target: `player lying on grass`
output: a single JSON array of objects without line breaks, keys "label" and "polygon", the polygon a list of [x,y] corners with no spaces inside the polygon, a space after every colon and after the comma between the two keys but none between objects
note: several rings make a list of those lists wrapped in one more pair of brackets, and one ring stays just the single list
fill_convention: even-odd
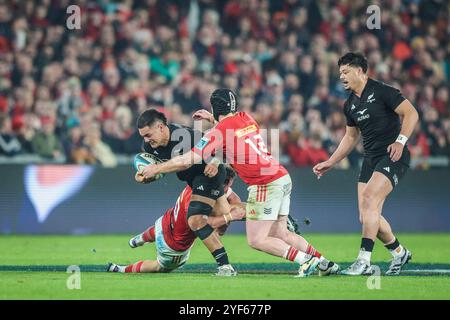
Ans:
[{"label": "player lying on grass", "polygon": [[[129,244],[133,249],[148,242],[156,242],[157,260],[149,260],[139,261],[128,266],[122,266],[112,263],[108,265],[107,271],[112,272],[123,272],[127,273],[132,272],[169,272],[183,266],[189,258],[191,248],[196,238],[195,233],[189,228],[187,215],[192,192],[191,186],[187,185],[178,198],[174,207],[167,210],[165,214],[156,221],[154,226],[152,226],[140,234],[130,239]],[[217,215],[218,213],[214,207],[211,216],[204,216],[210,226],[216,230],[219,235],[223,235],[231,221],[240,220],[245,216],[245,204],[241,203],[239,196],[233,192],[231,186],[234,180],[235,174],[234,170],[230,167],[226,167],[226,177],[224,187],[224,191],[231,208],[230,213]]]},{"label": "player lying on grass", "polygon": [[249,194],[246,209],[246,231],[248,244],[254,249],[295,262],[299,263],[299,276],[303,277],[314,273],[318,268],[319,274],[326,275],[338,272],[339,266],[323,257],[301,237],[287,231],[287,223],[289,212],[292,183],[289,173],[268,151],[262,138],[259,126],[253,118],[246,112],[237,112],[238,102],[235,93],[228,89],[217,89],[212,93],[210,100],[213,114],[203,110],[197,111],[193,118],[199,120],[204,119],[216,124],[191,150],[164,163],[144,167],[142,174],[145,179],[150,179],[161,173],[178,172],[203,161],[208,163],[204,172],[205,176],[214,177],[218,172],[219,165],[216,160],[224,155],[227,161],[236,171],[238,175],[249,187]]}]

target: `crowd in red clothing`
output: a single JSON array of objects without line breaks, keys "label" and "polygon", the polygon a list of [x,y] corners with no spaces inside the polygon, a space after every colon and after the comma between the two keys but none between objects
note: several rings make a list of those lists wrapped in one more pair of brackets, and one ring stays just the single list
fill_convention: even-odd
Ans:
[{"label": "crowd in red clothing", "polygon": [[[337,59],[348,51],[361,51],[368,57],[370,68],[369,75],[397,87],[418,109],[422,119],[409,143],[413,158],[433,156],[450,156],[450,120],[449,89],[450,67],[449,2],[434,0],[393,0],[382,4],[381,29],[370,30],[366,27],[368,0],[291,0],[281,1],[259,0],[203,0],[189,1],[173,0],[75,1],[81,9],[81,30],[71,30],[66,27],[67,8],[73,1],[61,0],[20,1],[12,0],[0,3],[0,155],[38,154],[50,160],[59,157],[68,163],[97,163],[114,166],[113,155],[139,152],[141,142],[134,125],[137,115],[150,106],[164,110],[170,121],[188,125],[192,124],[191,114],[200,108],[209,108],[209,95],[216,87],[229,87],[238,93],[242,110],[250,112],[263,127],[280,129],[281,161],[301,166],[309,166],[327,158],[336,148],[345,131],[345,120],[342,114],[342,107],[347,95],[338,79]],[[341,165],[345,167],[358,165],[362,150],[360,145]]]}]

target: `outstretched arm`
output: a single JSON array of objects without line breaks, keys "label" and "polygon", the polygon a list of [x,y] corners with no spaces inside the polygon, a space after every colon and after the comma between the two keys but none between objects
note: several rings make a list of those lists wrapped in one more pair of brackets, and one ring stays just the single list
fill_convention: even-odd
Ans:
[{"label": "outstretched arm", "polygon": [[202,163],[202,157],[194,152],[190,151],[182,155],[173,158],[168,161],[161,163],[152,165],[148,165],[142,170],[140,174],[146,179],[150,179],[156,175],[161,174],[181,171],[185,170],[189,168],[193,165],[197,163]]},{"label": "outstretched arm", "polygon": [[232,205],[231,208],[230,212],[220,216],[209,216],[207,220],[208,224],[212,226],[211,227],[215,229],[220,227],[226,224],[227,225],[233,221],[240,220],[244,218],[245,216],[245,205],[237,204],[236,205]]}]

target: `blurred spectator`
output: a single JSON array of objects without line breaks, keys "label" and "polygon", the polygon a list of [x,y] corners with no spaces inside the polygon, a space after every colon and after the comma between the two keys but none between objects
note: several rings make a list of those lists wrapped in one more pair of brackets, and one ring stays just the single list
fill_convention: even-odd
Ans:
[{"label": "blurred spectator", "polygon": [[74,122],[76,123],[71,123],[68,127],[68,135],[64,141],[64,150],[66,158],[68,163],[83,164],[95,164],[96,162],[95,156],[92,154],[84,144],[82,130],[78,123]]},{"label": "blurred spectator", "polygon": [[45,117],[41,119],[42,129],[35,134],[31,142],[34,152],[40,156],[45,158],[59,160],[63,157],[63,150],[61,142],[57,135],[55,133],[55,119],[49,117]]},{"label": "blurred spectator", "polygon": [[107,167],[113,167],[117,165],[117,161],[116,157],[112,151],[110,147],[101,140],[101,133],[99,125],[97,123],[93,123],[87,132],[85,132],[83,143],[86,147],[89,153],[97,161],[95,162]]},{"label": "blurred spectator", "polygon": [[22,151],[22,147],[20,142],[16,135],[13,133],[12,128],[11,121],[8,117],[2,116],[4,117],[0,117],[0,155],[13,156],[18,154]]},{"label": "blurred spectator", "polygon": [[418,123],[415,128],[413,134],[411,138],[408,142],[408,146],[411,153],[411,157],[413,158],[428,157],[430,154],[430,148],[429,143],[427,137],[424,132],[420,129],[420,123]]},{"label": "blurred spectator", "polygon": [[310,139],[306,139],[301,133],[296,143],[292,143],[288,145],[288,153],[294,165],[303,167],[306,166],[313,166],[318,163],[327,160],[329,157],[329,155],[322,145],[322,141],[320,135],[313,135]]}]

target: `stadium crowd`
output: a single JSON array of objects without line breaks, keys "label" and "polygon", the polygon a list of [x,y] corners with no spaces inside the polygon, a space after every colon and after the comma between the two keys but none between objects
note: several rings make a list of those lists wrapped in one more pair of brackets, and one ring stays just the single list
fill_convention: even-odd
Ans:
[{"label": "stadium crowd", "polygon": [[[201,108],[209,108],[209,95],[216,87],[228,87],[238,92],[241,110],[251,112],[262,127],[280,129],[280,158],[297,166],[310,166],[326,159],[344,135],[346,123],[342,108],[347,95],[339,81],[337,62],[339,57],[348,51],[361,51],[368,57],[370,66],[369,75],[400,89],[419,111],[421,120],[409,142],[413,158],[433,156],[450,156],[450,115],[449,96],[450,62],[450,3],[439,0],[401,0],[381,1],[343,0],[288,0],[284,1],[252,0],[213,1],[125,0],[118,3],[106,0],[76,2],[81,9],[80,29],[70,30],[66,24],[69,15],[65,10],[74,1],[62,0],[18,1],[0,1],[0,155],[37,154],[46,159],[58,159],[70,163],[98,163],[106,166],[115,164],[115,155],[139,153],[142,141],[135,128],[135,120],[140,112],[151,106],[164,110],[169,121],[191,126],[191,113]],[[381,10],[381,29],[367,29],[368,5],[378,3]],[[357,165],[361,155],[361,145],[341,164],[343,168]]]}]

